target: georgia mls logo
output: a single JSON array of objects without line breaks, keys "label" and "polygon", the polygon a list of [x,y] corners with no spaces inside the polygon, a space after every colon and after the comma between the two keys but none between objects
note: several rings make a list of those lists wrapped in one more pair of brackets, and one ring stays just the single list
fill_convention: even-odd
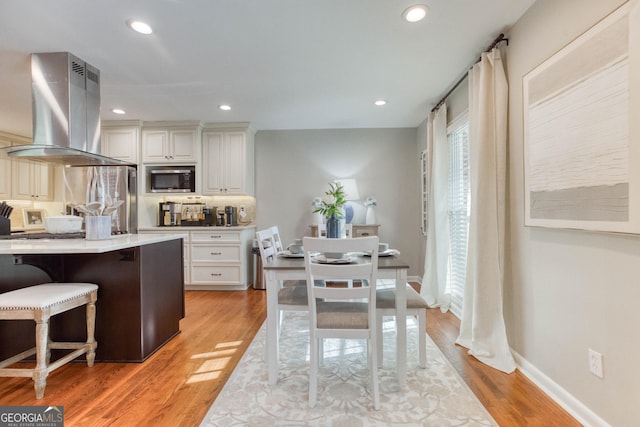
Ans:
[{"label": "georgia mls logo", "polygon": [[63,415],[63,407],[60,408],[55,406],[50,406],[46,408],[43,414],[53,411],[54,415],[55,414],[60,416],[58,417],[62,419]]},{"label": "georgia mls logo", "polygon": [[0,427],[60,427],[64,426],[64,406],[0,406]]}]

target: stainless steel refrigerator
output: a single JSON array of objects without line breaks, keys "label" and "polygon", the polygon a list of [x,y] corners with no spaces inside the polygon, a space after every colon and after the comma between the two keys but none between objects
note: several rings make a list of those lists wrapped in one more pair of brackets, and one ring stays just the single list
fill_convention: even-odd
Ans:
[{"label": "stainless steel refrigerator", "polygon": [[119,205],[119,201],[124,202],[111,214],[112,222],[112,234],[137,233],[137,168],[132,166],[89,166],[85,167],[67,167],[63,169],[64,185],[64,193],[63,198],[68,214],[83,215],[75,210],[76,205],[86,205],[92,202],[99,202],[103,207]]}]

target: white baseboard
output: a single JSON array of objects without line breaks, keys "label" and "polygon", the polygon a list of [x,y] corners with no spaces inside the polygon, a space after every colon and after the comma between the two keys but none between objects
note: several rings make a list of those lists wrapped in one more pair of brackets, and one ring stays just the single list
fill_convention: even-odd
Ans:
[{"label": "white baseboard", "polygon": [[519,370],[534,383],[552,399],[585,426],[592,427],[612,427],[608,423],[601,418],[590,409],[543,373],[512,349],[511,351]]}]

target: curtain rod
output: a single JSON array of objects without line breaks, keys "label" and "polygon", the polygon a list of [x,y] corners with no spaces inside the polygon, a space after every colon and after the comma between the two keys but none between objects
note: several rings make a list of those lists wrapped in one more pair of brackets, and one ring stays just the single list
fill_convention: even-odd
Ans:
[{"label": "curtain rod", "polygon": [[[431,110],[432,113],[436,111],[443,105],[446,100],[453,92],[468,76],[468,72],[466,72],[454,85]],[[493,49],[500,43],[504,41],[508,44],[508,37],[507,39],[502,32],[491,44],[484,52],[489,52]],[[475,63],[479,62],[481,59],[480,57]]]}]

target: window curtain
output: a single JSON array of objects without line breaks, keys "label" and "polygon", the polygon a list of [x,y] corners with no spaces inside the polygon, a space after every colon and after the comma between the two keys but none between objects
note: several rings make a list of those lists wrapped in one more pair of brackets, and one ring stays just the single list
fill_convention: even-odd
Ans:
[{"label": "window curtain", "polygon": [[488,53],[483,53],[481,59],[469,72],[470,175],[471,189],[471,205],[469,231],[467,270],[460,333],[457,343],[469,349],[469,353],[482,362],[499,370],[509,373],[515,371],[515,363],[508,344],[503,314],[504,244],[505,218],[505,193],[508,85],[500,52],[497,48]]},{"label": "window curtain", "polygon": [[448,210],[448,177],[449,149],[447,137],[447,123],[446,104],[444,104],[435,112],[431,112],[428,118],[427,135],[427,148],[431,153],[431,163],[429,169],[431,173],[428,207],[428,223],[424,275],[421,286],[421,294],[426,300],[430,307],[440,307],[444,313],[448,310],[450,303],[450,298],[446,291],[448,267],[449,239]]}]

